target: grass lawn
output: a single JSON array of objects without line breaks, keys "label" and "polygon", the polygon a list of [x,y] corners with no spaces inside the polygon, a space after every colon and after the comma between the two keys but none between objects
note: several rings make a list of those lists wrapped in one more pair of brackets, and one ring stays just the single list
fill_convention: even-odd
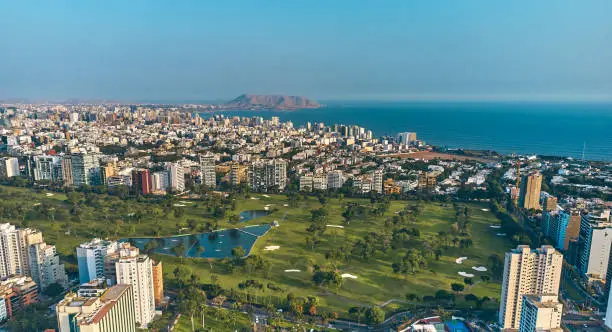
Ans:
[{"label": "grass lawn", "polygon": [[[223,320],[218,319],[212,315],[205,316],[206,331],[232,331],[236,330],[241,331],[252,331],[250,318],[245,314],[240,313],[235,316],[235,321]],[[178,323],[175,327],[174,331],[179,332],[192,332],[192,327],[189,315],[182,315]],[[201,317],[194,316],[194,326],[196,330],[202,329],[202,324]]]},{"label": "grass lawn", "polygon": [[[355,259],[337,264],[339,272],[357,275],[357,279],[346,279],[339,291],[315,287],[312,282],[312,269],[313,265],[330,266],[324,255],[330,249],[338,248],[346,241],[355,241],[372,232],[384,230],[384,221],[415,202],[392,201],[389,210],[384,216],[356,218],[348,225],[343,224],[343,204],[353,201],[369,206],[369,199],[329,199],[325,207],[328,213],[327,225],[345,225],[345,229],[328,227],[319,245],[312,251],[305,241],[310,220],[310,210],[323,207],[315,197],[299,201],[299,207],[287,207],[287,196],[254,194],[255,199],[241,199],[236,202],[235,214],[247,210],[261,210],[266,205],[278,210],[270,215],[230,226],[226,218],[219,220],[219,228],[239,227],[267,223],[277,220],[280,226],[271,230],[256,242],[251,253],[263,256],[271,263],[266,279],[261,274],[249,275],[241,271],[230,273],[218,267],[214,270],[223,289],[238,289],[238,284],[247,279],[257,279],[266,285],[271,282],[280,287],[281,291],[267,290],[257,294],[276,304],[290,292],[298,296],[316,295],[320,300],[320,311],[334,311],[346,318],[347,309],[353,306],[380,305],[391,299],[404,299],[407,292],[422,296],[433,295],[438,289],[450,290],[450,283],[464,283],[459,271],[475,274],[475,284],[464,291],[482,297],[499,298],[500,284],[492,281],[480,282],[480,275],[491,276],[490,272],[473,271],[472,266],[489,266],[487,259],[492,253],[503,254],[513,246],[510,240],[496,235],[498,230],[489,226],[500,224],[484,203],[459,204],[469,208],[473,245],[469,248],[449,247],[439,260],[429,259],[427,268],[414,274],[402,275],[394,273],[391,265],[401,259],[406,250],[390,250],[386,253],[378,251],[367,261]],[[69,212],[73,205],[66,202],[66,195],[11,187],[0,187],[0,205],[12,210],[27,210],[21,214],[13,212],[11,217],[2,216],[4,221],[40,229],[48,243],[54,244],[70,268],[75,269],[75,246],[96,236],[106,235],[111,238],[151,236],[157,231],[161,236],[178,234],[181,229],[187,234],[188,219],[197,220],[198,226],[214,220],[204,201],[183,200],[180,215],[164,211],[160,205],[146,202],[126,201],[107,195],[95,195],[91,202],[80,204],[80,220],[76,220]],[[451,203],[445,207],[437,202],[424,202],[422,213],[411,226],[421,230],[421,239],[437,237],[439,231],[448,231],[455,218],[455,211]],[[210,282],[211,268],[205,259],[182,259],[156,254],[163,262],[166,281],[173,279],[172,272],[178,264],[187,265],[205,284]],[[54,221],[37,208],[41,203],[52,208]],[[388,313],[402,309],[402,304],[396,303],[385,309]],[[140,221],[130,220],[128,216],[139,211],[144,215]],[[276,251],[264,251],[265,246],[281,246]],[[454,261],[461,256],[469,257],[460,265]],[[458,299],[458,305],[469,308],[469,304]],[[296,269],[302,272],[283,272],[290,269]],[[497,305],[490,301],[489,306],[493,308]]]}]

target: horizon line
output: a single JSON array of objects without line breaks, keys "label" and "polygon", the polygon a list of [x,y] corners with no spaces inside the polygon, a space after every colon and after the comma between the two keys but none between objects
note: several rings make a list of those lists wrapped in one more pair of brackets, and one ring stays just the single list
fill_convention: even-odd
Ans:
[{"label": "horizon line", "polygon": [[[382,94],[374,94],[352,95],[319,98],[296,94],[258,93],[248,93],[255,95],[275,95],[298,96],[323,102],[444,102],[510,102],[523,103],[527,102],[562,103],[605,103],[612,102],[612,95],[602,94],[569,95],[557,94],[527,95],[523,94],[490,94],[486,95],[462,94],[400,94],[396,95]],[[235,98],[170,98],[166,99],[152,98],[35,98],[7,97],[0,99],[0,104],[86,104],[153,104],[166,105],[171,104],[175,105],[196,104],[219,104],[229,101]]]}]

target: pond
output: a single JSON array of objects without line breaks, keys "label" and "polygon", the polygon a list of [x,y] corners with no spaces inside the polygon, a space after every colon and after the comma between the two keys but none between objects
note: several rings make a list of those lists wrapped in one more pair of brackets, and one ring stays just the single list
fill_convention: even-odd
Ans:
[{"label": "pond", "polygon": [[266,210],[246,210],[248,211],[244,211],[240,212],[239,216],[240,218],[240,222],[246,222],[254,219],[257,218],[266,216],[270,214],[270,212]]},{"label": "pond", "polygon": [[234,229],[229,229],[206,233],[184,235],[156,238],[126,238],[120,240],[129,242],[143,251],[146,244],[152,241],[157,241],[157,247],[152,251],[155,253],[176,256],[175,247],[183,244],[185,249],[183,253],[183,257],[196,258],[224,258],[233,256],[231,252],[234,247],[240,246],[244,248],[246,254],[250,253],[252,247],[258,238],[266,233],[272,227],[269,225],[257,225]]}]

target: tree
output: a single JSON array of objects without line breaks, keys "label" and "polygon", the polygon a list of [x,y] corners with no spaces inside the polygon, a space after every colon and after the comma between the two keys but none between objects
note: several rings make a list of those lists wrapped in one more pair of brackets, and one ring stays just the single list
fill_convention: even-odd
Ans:
[{"label": "tree", "polygon": [[232,249],[232,257],[236,258],[234,259],[239,259],[245,256],[246,252],[244,248],[241,246],[237,246],[233,248]]},{"label": "tree", "polygon": [[473,280],[470,278],[466,278],[468,277],[464,278],[464,283],[467,285],[471,285],[473,284]]},{"label": "tree", "polygon": [[357,320],[357,323],[360,324],[361,322],[361,318],[364,314],[365,313],[367,308],[361,307],[351,307],[348,312],[350,316]]},{"label": "tree", "polygon": [[173,270],[173,274],[175,278],[178,282],[179,284],[179,288],[182,288],[183,286],[187,281],[189,277],[192,273],[191,269],[188,267],[183,265],[179,265]]},{"label": "tree", "polygon": [[365,317],[367,322],[370,324],[376,325],[380,324],[384,322],[385,316],[385,314],[383,310],[378,307],[371,307],[373,308],[368,308],[365,313]]},{"label": "tree", "polygon": [[52,283],[47,287],[43,293],[47,296],[53,298],[60,295],[64,290],[64,287],[61,285],[57,283]]},{"label": "tree", "polygon": [[451,289],[457,293],[462,292],[464,290],[465,286],[462,284],[456,283],[452,283],[451,285]]},{"label": "tree", "polygon": [[146,243],[144,247],[144,252],[147,254],[151,254],[158,246],[158,244],[156,240],[155,239]]},{"label": "tree", "polygon": [[180,258],[181,262],[183,261],[183,257],[186,250],[186,247],[184,243],[182,242],[173,247],[173,250],[174,254]]}]

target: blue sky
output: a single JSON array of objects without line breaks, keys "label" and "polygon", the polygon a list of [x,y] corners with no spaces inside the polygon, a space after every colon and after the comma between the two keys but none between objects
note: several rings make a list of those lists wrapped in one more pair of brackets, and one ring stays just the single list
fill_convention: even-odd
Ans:
[{"label": "blue sky", "polygon": [[126,1],[21,1],[0,0],[0,98],[21,98],[57,100],[69,98],[127,100],[205,100],[230,98],[244,92],[304,95],[320,99],[608,99],[612,96],[612,0],[524,0],[502,1],[483,0],[443,1],[390,0],[378,1],[341,0],[181,1],[132,0]]}]

